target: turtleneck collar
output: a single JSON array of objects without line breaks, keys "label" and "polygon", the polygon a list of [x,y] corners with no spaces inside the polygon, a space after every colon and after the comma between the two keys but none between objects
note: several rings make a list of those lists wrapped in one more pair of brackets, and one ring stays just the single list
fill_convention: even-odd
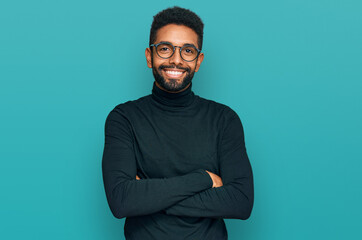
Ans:
[{"label": "turtleneck collar", "polygon": [[181,92],[175,93],[170,93],[163,90],[156,86],[155,82],[154,81],[152,92],[152,98],[157,102],[163,105],[165,105],[171,107],[186,107],[192,104],[195,96],[193,92],[191,90],[192,84],[192,82],[188,88]]}]

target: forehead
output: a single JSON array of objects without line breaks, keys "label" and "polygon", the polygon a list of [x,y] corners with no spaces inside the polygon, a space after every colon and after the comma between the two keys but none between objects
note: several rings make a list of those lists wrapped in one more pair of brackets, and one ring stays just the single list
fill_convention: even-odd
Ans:
[{"label": "forehead", "polygon": [[190,28],[183,25],[169,24],[157,30],[156,42],[154,43],[157,43],[163,41],[171,42],[172,44],[181,46],[185,44],[192,44],[196,46],[198,46],[197,42],[198,38],[198,37],[195,31]]}]

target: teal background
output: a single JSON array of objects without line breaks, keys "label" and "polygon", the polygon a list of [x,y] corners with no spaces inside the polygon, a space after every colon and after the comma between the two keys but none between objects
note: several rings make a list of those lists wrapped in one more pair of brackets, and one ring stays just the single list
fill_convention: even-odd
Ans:
[{"label": "teal background", "polygon": [[205,59],[199,72],[195,75],[193,89],[196,94],[229,105],[238,113],[244,125],[247,149],[253,167],[255,182],[255,204],[251,218],[247,221],[226,220],[230,239],[274,240],[325,239],[361,239],[362,191],[361,181],[362,113],[362,2],[357,0],[322,0],[188,1],[114,1],[74,0],[56,1],[34,0],[30,1],[15,0],[0,2],[0,193],[0,239],[123,239],[123,220],[114,219],[108,207],[102,183],[101,162],[104,140],[103,129],[106,116],[117,104],[143,96],[151,92],[153,77],[146,65],[144,51],[148,44],[149,31],[153,15],[164,8],[175,5],[190,8],[201,16],[205,24],[204,48]]}]

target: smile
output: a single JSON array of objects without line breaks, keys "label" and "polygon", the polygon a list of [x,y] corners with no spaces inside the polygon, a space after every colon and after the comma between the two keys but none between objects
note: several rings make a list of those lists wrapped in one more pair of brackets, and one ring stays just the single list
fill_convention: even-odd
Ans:
[{"label": "smile", "polygon": [[171,70],[163,70],[165,73],[167,77],[172,78],[178,78],[183,75],[183,73],[186,71]]}]

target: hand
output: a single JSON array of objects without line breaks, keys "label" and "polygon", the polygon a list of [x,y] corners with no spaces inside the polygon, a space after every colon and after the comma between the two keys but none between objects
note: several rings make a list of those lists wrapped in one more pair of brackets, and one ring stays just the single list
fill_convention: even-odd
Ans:
[{"label": "hand", "polygon": [[139,175],[136,175],[136,180],[140,180],[141,179],[137,176]]},{"label": "hand", "polygon": [[211,187],[215,188],[223,186],[223,183],[221,178],[217,175],[213,173],[206,170],[206,171],[210,176],[213,182],[213,186]]}]

